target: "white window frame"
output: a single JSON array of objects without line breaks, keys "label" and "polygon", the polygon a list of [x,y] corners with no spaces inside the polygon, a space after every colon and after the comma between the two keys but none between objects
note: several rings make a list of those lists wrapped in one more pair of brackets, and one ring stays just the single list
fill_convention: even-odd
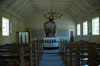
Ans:
[{"label": "white window frame", "polygon": [[[93,18],[92,21],[92,35],[99,35],[99,21],[99,17],[95,17],[97,18]],[[98,32],[96,32],[97,30]]]},{"label": "white window frame", "polygon": [[81,25],[79,24],[77,24],[77,34],[78,36],[81,35],[81,31],[80,33],[81,29]]},{"label": "white window frame", "polygon": [[2,17],[2,36],[9,36],[9,19],[8,19],[4,17]]},{"label": "white window frame", "polygon": [[88,35],[88,22],[86,21],[84,22],[83,23],[83,35]]}]

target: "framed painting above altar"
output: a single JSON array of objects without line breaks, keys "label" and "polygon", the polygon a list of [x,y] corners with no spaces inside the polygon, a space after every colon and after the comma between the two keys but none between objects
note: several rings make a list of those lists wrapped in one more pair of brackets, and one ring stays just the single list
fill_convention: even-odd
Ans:
[{"label": "framed painting above altar", "polygon": [[48,37],[55,37],[56,35],[56,25],[54,21],[49,21],[44,24],[45,36]]}]

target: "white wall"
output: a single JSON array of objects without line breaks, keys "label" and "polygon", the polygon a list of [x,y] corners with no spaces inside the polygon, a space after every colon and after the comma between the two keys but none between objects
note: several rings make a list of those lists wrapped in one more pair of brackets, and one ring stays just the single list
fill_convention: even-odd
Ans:
[{"label": "white wall", "polygon": [[[34,11],[33,13],[29,15],[26,19],[25,26],[27,28],[32,28],[32,32],[31,30],[32,33],[31,33],[33,37],[37,37],[37,35],[39,35],[38,38],[39,36],[42,37],[44,36],[44,30],[43,32],[44,28],[43,30],[44,26],[44,24],[47,20],[48,22],[48,19],[45,19],[43,15],[45,14],[43,13],[47,11]],[[56,19],[54,20],[56,23],[57,30],[56,35],[58,37],[69,37],[70,33],[69,35],[69,29],[71,29],[75,30],[75,19],[68,13],[64,11],[62,11],[63,15],[60,19]],[[75,34],[75,31],[74,32]],[[36,33],[37,32],[39,33]]]},{"label": "white wall", "polygon": [[[0,45],[3,44],[14,42],[16,41],[16,31],[23,31],[24,29],[24,24],[23,20],[18,18],[13,15],[12,15],[9,13],[1,9],[0,10]],[[2,36],[2,17],[8,18],[10,21],[11,24],[12,22],[12,34],[11,32],[9,36]]]},{"label": "white wall", "polygon": [[[27,17],[26,20],[25,24],[26,28],[37,28],[35,29],[39,28],[43,28],[45,22],[48,21],[48,20],[43,17],[45,11],[35,11]],[[75,23],[74,25],[75,21],[74,18],[68,13],[67,12],[63,12],[63,16],[59,19],[56,19],[55,21],[58,29],[64,29],[75,28]]]},{"label": "white wall", "polygon": [[[97,42],[95,43],[100,44],[100,35],[94,35],[93,37],[92,32],[92,18],[99,17],[100,19],[100,10],[98,10],[90,14],[87,13],[87,16],[82,18],[83,19],[77,19],[77,21],[76,25],[80,23],[81,25],[81,35],[79,36],[76,35],[76,40],[87,40],[91,42]],[[89,34],[87,36],[83,36],[83,23],[84,21],[88,21],[88,30]],[[100,23],[100,21],[98,22]],[[90,10],[90,12],[91,12],[91,11]],[[99,28],[100,30],[100,27]],[[99,32],[100,34],[100,31]],[[99,25],[100,25],[100,24],[99,24]]]}]

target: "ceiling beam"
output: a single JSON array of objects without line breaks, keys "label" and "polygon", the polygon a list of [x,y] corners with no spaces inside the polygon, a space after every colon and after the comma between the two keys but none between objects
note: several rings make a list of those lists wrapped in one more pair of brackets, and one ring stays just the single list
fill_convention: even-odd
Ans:
[{"label": "ceiling beam", "polygon": [[33,10],[32,10],[28,13],[27,13],[24,15],[22,16],[25,18],[33,12]]},{"label": "ceiling beam", "polygon": [[[34,6],[50,6],[51,8],[51,5],[49,4],[34,4]],[[52,6],[68,6],[70,5],[64,4],[55,4]]]},{"label": "ceiling beam", "polygon": [[33,8],[34,11],[34,7],[33,2],[35,1],[32,0],[28,0],[31,5]]},{"label": "ceiling beam", "polygon": [[58,3],[63,2],[67,2],[65,3],[72,1],[70,0],[55,0],[53,1]]},{"label": "ceiling beam", "polygon": [[77,14],[82,15],[78,10],[79,9],[77,9],[71,5],[70,8],[77,13]]},{"label": "ceiling beam", "polygon": [[[34,10],[44,10],[50,12],[50,9],[46,8],[34,8]],[[65,10],[67,8],[54,8],[54,11],[58,11]]]},{"label": "ceiling beam", "polygon": [[26,7],[29,3],[28,0],[25,0],[25,2],[21,4],[22,5],[18,8],[14,10],[16,11],[19,11]]},{"label": "ceiling beam", "polygon": [[88,1],[90,0],[80,0],[83,1],[84,5],[85,4],[90,8],[94,7],[92,6],[93,4]]},{"label": "ceiling beam", "polygon": [[79,16],[79,14],[71,8],[69,6],[68,9],[69,10],[74,13],[78,18]]},{"label": "ceiling beam", "polygon": [[[35,3],[32,5],[52,5],[50,3]],[[53,5],[58,5],[62,4],[66,5],[70,5],[70,3],[54,3]]]},{"label": "ceiling beam", "polygon": [[13,10],[17,9],[21,4],[22,6],[22,2],[23,4],[25,0],[19,0],[22,1],[18,3],[13,9]]},{"label": "ceiling beam", "polygon": [[[88,9],[88,6],[81,1],[82,0],[77,0],[78,4],[79,4],[83,7],[87,9]],[[75,2],[75,1],[74,0],[74,2]]]},{"label": "ceiling beam", "polygon": [[4,6],[5,5],[0,5],[0,9],[1,9],[6,12],[18,18],[23,20],[24,22],[24,20],[25,19],[20,16],[18,15],[20,14],[16,14],[16,12],[11,10],[11,9]]},{"label": "ceiling beam", "polygon": [[7,9],[8,8],[18,0],[13,0],[7,5]]},{"label": "ceiling beam", "polygon": [[56,1],[54,0],[54,3],[68,3],[72,0],[64,0],[66,1],[61,0],[57,1],[59,0]]},{"label": "ceiling beam", "polygon": [[85,15],[84,13],[83,18],[87,16],[93,15],[92,14],[97,12],[100,11],[100,4],[98,4],[93,7],[94,8],[89,9],[89,10]]},{"label": "ceiling beam", "polygon": [[70,10],[66,10],[68,9],[64,10],[67,11],[71,16],[72,14],[72,18],[73,16],[76,20],[77,16]]},{"label": "ceiling beam", "polygon": [[[50,6],[34,6],[34,8],[45,8],[43,9],[47,8],[45,9],[51,9]],[[56,8],[65,8],[70,6],[54,6],[53,9]]]},{"label": "ceiling beam", "polygon": [[33,10],[31,6],[30,8],[29,8],[25,10],[23,10],[25,11],[21,13],[21,17],[22,16],[28,12],[32,10]]},{"label": "ceiling beam", "polygon": [[[34,6],[34,10],[46,10],[50,11],[50,9],[46,8],[35,8]],[[54,8],[53,11],[63,10],[67,8],[67,7],[62,8],[62,7],[58,8]]]},{"label": "ceiling beam", "polygon": [[74,4],[78,7],[86,12],[87,12],[87,9],[79,3],[75,1],[74,1],[73,5]]},{"label": "ceiling beam", "polygon": [[79,13],[82,15],[83,15],[82,10],[81,10],[73,4],[71,6]]},{"label": "ceiling beam", "polygon": [[82,7],[77,6],[74,2],[74,4],[71,5],[76,7],[75,8],[79,10],[82,15],[83,15],[84,12],[87,12],[82,9],[80,8]]},{"label": "ceiling beam", "polygon": [[93,4],[97,3],[95,4],[100,4],[100,1],[96,0],[88,0],[89,3]]},{"label": "ceiling beam", "polygon": [[30,3],[29,5],[26,6],[28,7],[22,8],[23,9],[18,12],[20,14],[24,12],[26,10],[31,7]]}]

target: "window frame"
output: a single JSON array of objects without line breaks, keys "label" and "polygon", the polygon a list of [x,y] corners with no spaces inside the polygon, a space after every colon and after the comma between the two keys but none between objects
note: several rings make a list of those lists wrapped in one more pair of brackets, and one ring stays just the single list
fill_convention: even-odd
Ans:
[{"label": "window frame", "polygon": [[77,36],[80,36],[81,34],[81,24],[77,24]]},{"label": "window frame", "polygon": [[[100,30],[99,26],[100,28],[99,21],[100,21],[100,18],[99,17],[96,17],[92,19],[92,35],[100,35],[100,32],[98,32],[98,34],[96,32],[97,29],[96,28],[98,28],[98,31]],[[96,18],[97,19],[98,18],[98,22],[94,22]],[[98,25],[94,23],[98,23]],[[93,31],[95,31],[94,33]],[[95,29],[95,30],[94,30]]]},{"label": "window frame", "polygon": [[[85,35],[83,36],[88,35],[88,21],[84,21],[83,24],[83,35]],[[85,33],[86,30],[86,34]],[[85,23],[86,23],[86,24],[85,25]]]},{"label": "window frame", "polygon": [[4,17],[2,17],[2,36],[9,36],[9,19]]}]

